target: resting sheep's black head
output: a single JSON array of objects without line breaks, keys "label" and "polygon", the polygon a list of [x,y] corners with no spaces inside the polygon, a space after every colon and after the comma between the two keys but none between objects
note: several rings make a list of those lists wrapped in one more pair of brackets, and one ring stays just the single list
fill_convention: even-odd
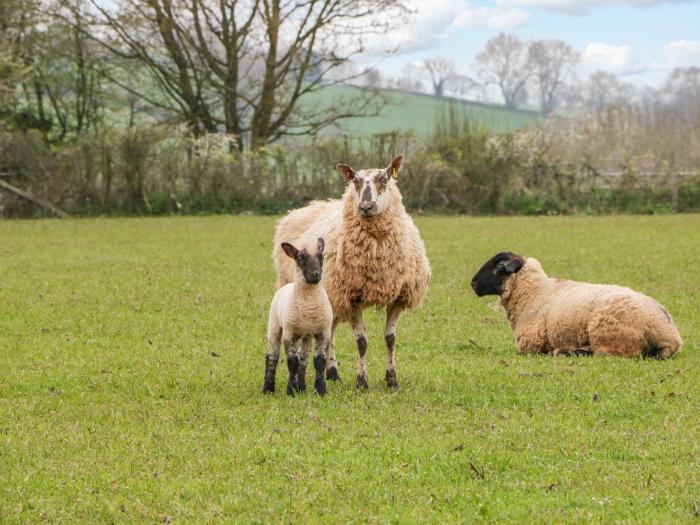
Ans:
[{"label": "resting sheep's black head", "polygon": [[307,252],[306,248],[299,250],[290,243],[282,242],[281,246],[283,250],[288,256],[296,261],[296,265],[302,273],[305,280],[308,284],[315,284],[319,283],[321,279],[323,259],[323,252],[325,244],[323,238],[318,238],[317,243],[317,249],[316,254],[312,255]]},{"label": "resting sheep's black head", "polygon": [[403,163],[404,155],[397,155],[386,169],[365,169],[356,171],[347,164],[338,164],[336,168],[345,181],[353,183],[357,195],[358,213],[362,219],[370,219],[382,213],[388,206],[390,201],[387,189],[389,185],[395,183],[391,180],[397,178]]},{"label": "resting sheep's black head", "polygon": [[494,256],[483,265],[473,278],[471,282],[471,286],[474,291],[479,297],[487,295],[499,295],[503,290],[503,285],[509,276],[519,271],[525,263],[524,258],[511,252],[501,252]]}]

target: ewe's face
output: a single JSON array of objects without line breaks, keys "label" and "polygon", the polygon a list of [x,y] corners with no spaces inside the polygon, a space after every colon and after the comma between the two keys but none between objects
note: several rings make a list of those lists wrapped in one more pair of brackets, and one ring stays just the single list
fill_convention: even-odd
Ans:
[{"label": "ewe's face", "polygon": [[345,180],[352,183],[357,196],[358,214],[364,219],[371,219],[385,211],[389,204],[390,198],[388,188],[392,183],[391,178],[397,178],[403,161],[403,156],[398,155],[386,169],[366,169],[357,171],[345,164],[338,164],[336,167]]},{"label": "ewe's face", "polygon": [[302,274],[307,284],[316,284],[320,282],[322,273],[324,242],[323,238],[319,238],[317,244],[317,249],[315,254],[310,254],[306,248],[299,250],[289,243],[282,243],[281,247],[286,254],[291,258],[295,260],[297,267]]},{"label": "ewe's face", "polygon": [[522,257],[511,252],[501,252],[493,257],[483,265],[473,278],[471,282],[471,286],[474,291],[479,297],[487,295],[498,295],[503,291],[503,287],[505,282],[509,276],[519,271],[526,262]]}]

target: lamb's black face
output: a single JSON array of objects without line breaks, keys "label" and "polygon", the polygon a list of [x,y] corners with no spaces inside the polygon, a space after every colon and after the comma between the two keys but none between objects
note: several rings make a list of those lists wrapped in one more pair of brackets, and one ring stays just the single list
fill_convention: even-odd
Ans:
[{"label": "lamb's black face", "polygon": [[323,252],[325,244],[323,239],[319,237],[317,247],[317,253],[312,255],[306,249],[298,250],[292,245],[288,243],[282,243],[282,248],[288,256],[294,259],[298,268],[302,273],[307,284],[316,284],[320,282],[322,273],[323,257]]},{"label": "lamb's black face", "polygon": [[511,252],[501,252],[493,257],[483,265],[473,278],[471,282],[471,286],[474,291],[479,297],[487,295],[499,295],[503,290],[503,286],[506,280],[510,275],[519,271],[526,262],[522,257]]},{"label": "lamb's black face", "polygon": [[307,253],[306,249],[302,249],[296,259],[297,267],[301,270],[307,283],[312,284],[316,284],[321,281],[322,267],[322,263],[323,257],[321,253],[313,255]]}]

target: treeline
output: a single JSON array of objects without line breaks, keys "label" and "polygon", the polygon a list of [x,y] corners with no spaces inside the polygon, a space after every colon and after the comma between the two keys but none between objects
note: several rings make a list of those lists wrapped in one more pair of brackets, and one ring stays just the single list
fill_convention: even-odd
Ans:
[{"label": "treeline", "polygon": [[[407,153],[406,167],[399,182],[408,208],[419,212],[486,214],[648,213],[672,211],[700,211],[700,173],[687,168],[679,155],[675,166],[653,160],[653,150],[643,150],[652,140],[668,148],[658,130],[647,128],[650,122],[635,122],[643,116],[617,108],[587,120],[551,122],[539,127],[510,134],[492,134],[455,110],[442,115],[432,133],[425,137],[397,132],[362,138],[341,136],[262,148],[256,152],[239,152],[226,134],[213,134],[194,139],[166,127],[131,128],[84,136],[71,145],[55,148],[48,146],[39,133],[0,133],[0,166],[14,177],[6,179],[73,215],[132,214],[146,215],[214,213],[279,213],[312,199],[338,196],[344,187],[333,166],[344,161],[358,168],[384,166],[396,151]],[[0,209],[5,216],[34,216],[46,213],[32,203],[4,192],[0,200]],[[618,129],[636,127],[641,136],[635,138],[635,148],[624,146],[629,137],[619,136]],[[685,136],[690,143],[698,137]]]}]

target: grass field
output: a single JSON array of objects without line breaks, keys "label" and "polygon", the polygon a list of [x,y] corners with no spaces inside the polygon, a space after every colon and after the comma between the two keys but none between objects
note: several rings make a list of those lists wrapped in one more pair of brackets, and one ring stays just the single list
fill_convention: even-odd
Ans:
[{"label": "grass field", "polygon": [[[433,131],[439,115],[447,110],[450,104],[475,122],[494,132],[507,132],[516,130],[536,122],[539,117],[538,113],[531,111],[511,110],[493,105],[486,105],[456,100],[451,102],[447,99],[424,94],[387,90],[383,92],[388,98],[388,102],[382,110],[381,114],[375,117],[352,118],[341,121],[342,131],[354,136],[361,136],[394,131],[412,131],[419,134]],[[342,87],[331,87],[312,94],[313,105],[328,103],[339,96],[350,96],[356,88]],[[323,133],[333,133],[331,128]]]},{"label": "grass field", "polygon": [[[379,314],[368,312],[370,392],[354,391],[356,353],[348,326],[339,330],[337,344],[343,382],[331,384],[327,397],[262,395],[265,325],[274,282],[269,252],[274,219],[261,217],[230,217],[0,222],[0,523],[295,523],[596,522],[697,523],[700,519],[700,269],[700,215],[673,215],[653,217],[478,218],[418,217],[433,269],[432,287],[423,309],[405,316],[398,328],[397,362],[401,391],[391,395],[384,384],[384,357]],[[507,323],[491,299],[474,297],[467,281],[484,260],[503,248],[538,257],[550,274],[591,281],[623,283],[650,294],[667,306],[684,336],[685,350],[671,361],[517,356]],[[287,381],[283,365],[278,371],[278,387]]]}]

